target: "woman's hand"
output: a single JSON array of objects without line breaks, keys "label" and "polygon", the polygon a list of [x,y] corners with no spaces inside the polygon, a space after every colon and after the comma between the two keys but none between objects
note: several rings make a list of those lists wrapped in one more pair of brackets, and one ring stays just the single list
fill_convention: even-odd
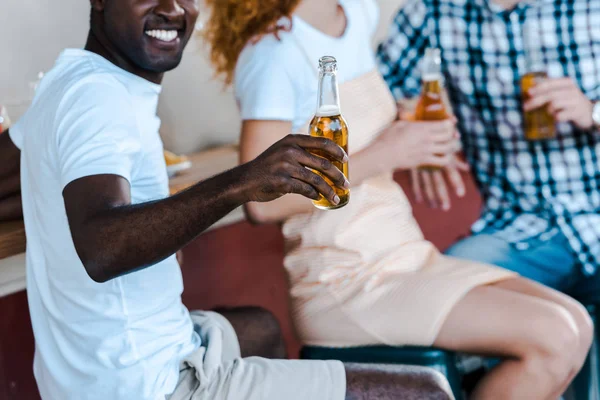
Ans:
[{"label": "woman's hand", "polygon": [[451,206],[450,190],[454,191],[457,197],[461,198],[465,196],[466,192],[465,184],[462,173],[469,172],[470,168],[468,164],[455,155],[452,164],[440,170],[427,170],[411,169],[411,182],[416,201],[420,203],[426,200],[431,208],[440,208],[445,211],[450,210]]},{"label": "woman's hand", "polygon": [[455,126],[455,119],[449,119],[442,121],[411,121],[401,120],[393,123],[377,138],[390,154],[392,162],[391,169],[411,169],[421,166],[446,167],[453,164],[456,152],[460,150],[460,138]]}]

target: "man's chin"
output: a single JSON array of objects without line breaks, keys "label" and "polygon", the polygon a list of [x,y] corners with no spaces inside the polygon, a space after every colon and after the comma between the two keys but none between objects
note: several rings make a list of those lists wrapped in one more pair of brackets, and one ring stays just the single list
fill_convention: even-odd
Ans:
[{"label": "man's chin", "polygon": [[175,57],[165,57],[155,58],[148,61],[144,67],[144,69],[157,73],[164,73],[172,70],[176,68],[180,64],[182,59],[182,55],[179,55]]}]

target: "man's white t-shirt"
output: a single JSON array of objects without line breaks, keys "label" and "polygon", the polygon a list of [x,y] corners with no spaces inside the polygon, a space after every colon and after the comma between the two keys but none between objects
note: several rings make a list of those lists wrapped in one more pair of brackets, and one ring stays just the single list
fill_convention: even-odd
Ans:
[{"label": "man's white t-shirt", "polygon": [[108,400],[163,399],[174,390],[178,380],[181,359],[196,350],[200,343],[187,310],[180,301],[183,286],[180,268],[174,256],[148,268],[102,283],[96,283],[87,274],[75,250],[66,215],[62,192],[69,183],[83,177],[101,174],[115,174],[127,179],[131,186],[131,197],[134,204],[163,198],[169,196],[168,181],[159,130],[160,122],[156,112],[160,87],[119,68],[100,56],[83,50],[69,49],[61,54],[52,70],[42,80],[30,109],[10,130],[11,138],[22,151],[21,162],[23,205],[27,239],[27,283],[29,306],[36,343],[34,370],[41,395],[46,400]]},{"label": "man's white t-shirt", "polygon": [[[378,24],[379,10],[375,0],[340,0],[339,4],[344,8],[347,22],[345,32],[338,38],[327,35],[313,27],[295,14],[292,18],[292,27],[290,32],[279,32],[279,39],[272,35],[266,36],[256,43],[249,43],[242,52],[236,66],[234,82],[235,94],[243,120],[268,120],[291,121],[293,130],[297,134],[312,118],[316,112],[318,84],[318,60],[323,56],[334,56],[338,64],[338,82],[342,84],[376,69],[372,40]],[[281,24],[286,27],[288,22],[282,19]],[[342,110],[344,98],[340,98]]]}]

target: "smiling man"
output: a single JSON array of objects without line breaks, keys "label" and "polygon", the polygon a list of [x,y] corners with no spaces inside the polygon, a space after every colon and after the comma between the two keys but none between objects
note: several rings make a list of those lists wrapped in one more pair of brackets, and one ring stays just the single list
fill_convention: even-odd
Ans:
[{"label": "smiling man", "polygon": [[333,160],[347,160],[344,151],[329,140],[291,135],[278,142],[253,161],[197,184],[183,193],[170,197],[156,111],[163,73],[178,66],[199,12],[196,0],[91,0],[91,26],[85,50],[65,49],[41,83],[31,107],[9,133],[0,135],[0,177],[9,189],[16,185],[11,180],[20,173],[27,238],[27,283],[29,306],[36,342],[34,370],[40,392],[44,400],[129,400],[272,399],[415,398],[420,395],[445,400],[449,388],[430,372],[398,370],[391,367],[359,367],[336,362],[271,360],[256,357],[243,359],[234,327],[221,314],[189,311],[181,303],[182,275],[174,254],[212,224],[247,201],[270,201],[290,192],[317,199],[320,193],[336,204],[339,200],[330,186],[309,168],[319,170],[341,187],[348,187],[347,179],[329,161],[312,155],[307,149],[326,152]]}]

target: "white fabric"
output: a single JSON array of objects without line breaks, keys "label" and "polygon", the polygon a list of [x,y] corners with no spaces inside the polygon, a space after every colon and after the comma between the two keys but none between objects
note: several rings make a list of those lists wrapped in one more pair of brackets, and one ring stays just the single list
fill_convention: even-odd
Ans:
[{"label": "white fabric", "polygon": [[[375,69],[375,60],[371,45],[371,38],[376,29],[379,16],[378,6],[374,0],[339,0],[346,13],[347,23],[345,33],[339,38],[329,36],[316,29],[297,16],[292,16],[292,31],[279,33],[280,40],[271,35],[265,37],[255,44],[250,44],[245,48],[240,56],[235,73],[235,93],[243,120],[273,120],[292,121],[293,131],[298,132],[315,113],[318,85],[317,71],[319,58],[325,55],[334,56],[338,62],[338,82],[341,84]],[[311,46],[302,46],[303,42]]]},{"label": "white fabric", "polygon": [[196,330],[202,339],[202,346],[184,360],[178,385],[170,400],[344,400],[346,391],[346,379],[344,365],[338,361],[288,360],[273,360],[256,357],[242,359],[236,333],[227,319],[214,312],[194,311],[192,317]]},{"label": "white fabric", "polygon": [[42,397],[46,400],[103,400],[162,399],[174,390],[178,380],[180,360],[199,348],[200,339],[194,332],[188,310],[181,304],[182,282],[181,271],[174,256],[147,269],[100,284],[89,278],[75,250],[71,237],[62,195],[63,188],[76,179],[96,174],[117,174],[130,181],[133,204],[168,196],[168,180],[158,131],[160,123],[156,111],[160,87],[118,68],[100,56],[81,50],[67,50],[62,53],[54,67],[43,79],[30,109],[10,131],[14,142],[22,148],[22,190],[27,239],[27,285],[30,311],[36,341],[35,374]]}]

